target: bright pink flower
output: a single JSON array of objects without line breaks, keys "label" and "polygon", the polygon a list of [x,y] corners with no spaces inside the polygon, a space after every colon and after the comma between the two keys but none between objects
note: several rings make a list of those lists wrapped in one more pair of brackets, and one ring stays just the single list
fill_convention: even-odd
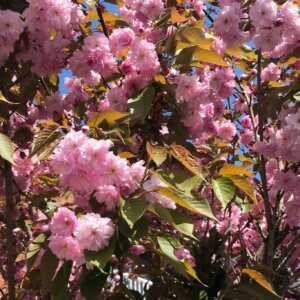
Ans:
[{"label": "bright pink flower", "polygon": [[58,235],[63,236],[67,236],[71,235],[74,231],[76,227],[77,221],[77,219],[73,211],[70,210],[64,207],[60,207],[54,214],[51,221],[50,228],[51,232]]},{"label": "bright pink flower", "polygon": [[54,254],[60,259],[72,260],[75,261],[79,259],[82,255],[79,244],[77,240],[70,236],[66,237],[57,235],[51,235],[49,239],[49,247]]},{"label": "bright pink flower", "polygon": [[77,227],[75,232],[75,236],[80,245],[81,249],[85,249],[93,251],[97,251],[106,248],[109,244],[109,242],[115,231],[114,226],[110,218],[103,218],[98,214],[92,213],[88,213],[78,219]]},{"label": "bright pink flower", "polygon": [[115,29],[110,36],[109,43],[110,49],[113,54],[117,54],[123,50],[124,49],[131,46],[135,38],[135,35],[132,29],[128,28],[122,28],[118,29]]}]

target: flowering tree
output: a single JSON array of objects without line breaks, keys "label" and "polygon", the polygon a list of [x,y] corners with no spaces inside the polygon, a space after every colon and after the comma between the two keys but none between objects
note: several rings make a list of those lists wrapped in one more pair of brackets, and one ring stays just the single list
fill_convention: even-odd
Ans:
[{"label": "flowering tree", "polygon": [[[300,172],[300,111],[299,107],[300,31],[299,1],[247,0],[111,0],[107,1],[59,0],[15,0],[0,2],[0,213],[0,290],[2,299],[281,299],[299,299],[299,276]],[[125,272],[130,277],[143,277],[150,281],[143,295],[126,284]]]}]

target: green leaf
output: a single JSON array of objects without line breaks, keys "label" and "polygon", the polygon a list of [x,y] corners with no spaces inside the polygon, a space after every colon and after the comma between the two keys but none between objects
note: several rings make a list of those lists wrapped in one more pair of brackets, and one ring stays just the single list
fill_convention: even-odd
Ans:
[{"label": "green leaf", "polygon": [[107,263],[111,257],[114,251],[116,243],[117,238],[116,234],[111,238],[109,246],[107,248],[97,251],[98,252],[86,250],[85,249],[84,253],[86,260],[90,263],[98,267],[98,269],[103,270]]},{"label": "green leaf", "polygon": [[194,228],[194,224],[191,218],[185,214],[178,212],[180,211],[174,210],[170,210],[170,213],[173,219],[173,223],[175,228],[182,233],[192,238],[196,239],[193,234]]},{"label": "green leaf", "polygon": [[80,290],[83,296],[87,299],[91,300],[95,300],[99,299],[98,297],[101,292],[106,281],[107,281],[108,273],[104,273],[99,270],[100,269],[94,268],[93,270],[89,271],[87,275],[85,277],[80,286]]},{"label": "green leaf", "polygon": [[169,210],[157,203],[156,203],[149,205],[148,210],[149,210],[165,221],[171,225],[176,229],[182,233],[194,239],[196,239],[194,235],[193,234],[194,229],[194,225],[191,218],[186,215],[181,213],[176,210]]},{"label": "green leaf", "polygon": [[216,220],[206,199],[205,199],[199,194],[194,192],[189,195],[173,191],[167,188],[161,187],[156,188],[156,192],[171,199],[172,200],[176,203],[189,210],[208,217],[212,219]]},{"label": "green leaf", "polygon": [[158,176],[163,180],[161,181],[165,182],[170,188],[178,190],[184,193],[188,193],[189,194],[191,190],[195,188],[201,184],[202,180],[199,176],[189,177],[188,177],[186,173],[176,171],[166,170],[159,170],[155,172],[159,175]]},{"label": "green leaf", "polygon": [[160,251],[165,261],[171,265],[177,272],[185,276],[186,277],[188,277],[187,272],[186,272],[184,263],[178,260],[174,253],[174,249],[176,248],[180,248],[181,244],[176,240],[172,238],[168,238],[161,236],[157,236],[157,241],[160,248]]},{"label": "green leaf", "polygon": [[40,267],[41,272],[42,290],[43,296],[47,295],[50,291],[52,286],[53,277],[57,268],[59,261],[57,257],[52,253],[50,249],[48,249],[43,256],[41,262],[41,269]]},{"label": "green leaf", "polygon": [[129,99],[128,102],[128,106],[129,108],[132,113],[132,119],[140,119],[144,120],[149,113],[151,109],[151,106],[153,102],[155,94],[155,89],[151,86],[149,86],[145,88],[133,99]]},{"label": "green leaf", "polygon": [[140,219],[144,213],[146,209],[146,200],[144,195],[140,195],[126,200],[122,199],[121,202],[122,202],[121,211],[123,217],[132,229],[136,221]]},{"label": "green leaf", "polygon": [[157,166],[161,165],[167,158],[167,156],[168,152],[166,148],[161,146],[156,145],[152,145],[148,142],[147,141],[146,148],[146,149],[151,159],[155,162]]},{"label": "green leaf", "polygon": [[225,177],[221,177],[217,179],[216,180],[212,179],[212,184],[213,190],[217,197],[220,201],[222,204],[222,205],[224,209],[227,205],[232,199],[234,195],[235,191],[235,187],[232,181],[229,179]]},{"label": "green leaf", "polygon": [[9,137],[1,133],[0,134],[0,156],[4,159],[8,161],[12,164],[13,164],[13,158],[14,148],[12,142]]},{"label": "green leaf", "polygon": [[43,129],[39,132],[33,143],[32,148],[31,146],[30,157],[31,157],[42,150],[43,150],[47,147],[53,142],[63,135],[62,131],[58,130],[60,129],[60,125],[56,123],[52,122],[50,124],[46,124]]},{"label": "green leaf", "polygon": [[28,251],[26,254],[27,268],[29,271],[33,265],[40,250],[46,238],[44,234],[40,234],[29,244]]},{"label": "green leaf", "polygon": [[52,291],[51,295],[52,293],[53,300],[67,300],[69,299],[68,294],[68,283],[71,272],[73,262],[71,261],[66,261],[62,266],[58,272],[53,282]]},{"label": "green leaf", "polygon": [[240,189],[256,203],[257,203],[257,200],[255,194],[253,185],[243,176],[235,175],[223,175],[226,177],[230,179],[234,184],[234,185]]}]

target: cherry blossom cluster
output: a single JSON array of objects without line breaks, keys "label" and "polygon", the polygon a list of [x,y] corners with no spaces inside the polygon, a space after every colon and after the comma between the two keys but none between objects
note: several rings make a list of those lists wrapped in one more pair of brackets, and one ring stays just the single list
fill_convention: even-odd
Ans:
[{"label": "cherry blossom cluster", "polygon": [[89,200],[93,193],[99,203],[104,203],[108,210],[112,210],[119,205],[119,199],[121,195],[126,197],[132,193],[139,187],[144,175],[145,170],[143,161],[139,161],[129,166],[127,160],[116,155],[109,150],[114,144],[108,140],[96,140],[92,138],[88,138],[82,131],[72,131],[68,133],[55,150],[51,163],[53,170],[59,175],[62,186],[71,188],[77,195],[78,204],[84,208],[89,207]]},{"label": "cherry blossom cluster", "polygon": [[[268,51],[270,56],[279,57],[291,51],[297,47],[299,42],[300,28],[300,18],[297,5],[291,1],[287,1],[279,8],[273,0],[256,0],[254,4],[250,8],[249,12],[242,9],[239,1],[219,1],[220,9],[214,22],[213,29],[219,39],[216,40],[214,44],[215,50],[219,53],[223,53],[228,48],[236,47],[251,39],[255,43],[256,47],[264,51]],[[246,20],[250,20],[252,27],[250,31],[244,31]]]},{"label": "cherry blossom cluster", "polygon": [[104,218],[99,215],[101,214],[91,213],[85,214],[77,219],[74,212],[64,207],[60,207],[54,214],[51,221],[50,228],[52,234],[49,239],[49,247],[54,254],[60,259],[76,261],[79,265],[85,262],[83,250],[98,251],[105,248],[109,245],[109,242],[115,231],[114,226],[110,218]]},{"label": "cherry blossom cluster", "polygon": [[237,130],[234,123],[222,117],[225,111],[225,106],[223,102],[223,99],[231,96],[235,82],[234,80],[235,76],[231,68],[216,68],[211,71],[206,67],[198,76],[197,74],[191,75],[181,74],[175,77],[176,89],[176,97],[180,102],[184,102],[186,105],[185,115],[183,117],[183,123],[187,126],[197,143],[203,143],[209,138],[217,134],[223,139],[230,140],[235,134]]},{"label": "cherry blossom cluster", "polygon": [[1,50],[0,53],[0,67],[2,67],[11,53],[14,51],[14,47],[16,42],[19,38],[24,29],[24,23],[21,19],[19,14],[10,10],[0,10],[0,46]]},{"label": "cherry blossom cluster", "polygon": [[22,48],[22,51],[19,56],[19,60],[30,61],[33,63],[32,71],[41,76],[45,76],[60,72],[60,71],[65,65],[65,59],[67,58],[68,54],[65,49],[76,35],[75,30],[79,24],[83,14],[79,6],[70,0],[29,0],[29,7],[24,11],[25,23],[28,30],[29,48],[24,44]]}]

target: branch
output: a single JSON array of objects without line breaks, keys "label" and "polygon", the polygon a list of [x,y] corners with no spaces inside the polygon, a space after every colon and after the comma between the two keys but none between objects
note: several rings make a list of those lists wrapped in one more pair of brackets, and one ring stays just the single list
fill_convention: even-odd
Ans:
[{"label": "branch", "polygon": [[281,265],[286,259],[289,254],[293,251],[295,247],[300,241],[300,234],[298,234],[285,250],[286,251],[283,251],[280,257],[276,260],[276,264],[277,270],[280,270],[282,266]]},{"label": "branch", "polygon": [[[269,200],[267,179],[266,172],[266,163],[265,159],[263,155],[259,155],[260,173],[262,185],[262,190],[264,206],[265,206],[266,218],[268,226],[268,232],[269,232],[266,250],[266,262],[268,266],[272,268],[273,262],[274,247],[275,235],[275,226],[274,221],[272,217],[270,201]],[[259,119],[258,128],[259,139],[262,143],[264,139],[263,133],[264,135],[264,129],[263,106],[263,100],[261,94],[261,74],[262,68],[261,64],[262,58],[262,54],[261,50],[258,51],[257,72],[257,91],[258,113],[258,117]],[[276,216],[276,212],[274,212],[274,216]]]},{"label": "branch", "polygon": [[[6,198],[5,207],[6,237],[6,245],[7,267],[7,272],[8,296],[8,300],[15,300],[15,282],[14,275],[15,271],[14,269],[15,255],[14,236],[13,232],[14,226],[14,205],[13,192],[12,167],[11,163],[5,160],[4,164],[5,172],[5,200]],[[3,124],[3,133],[9,136],[9,131],[10,127],[9,120],[9,107],[8,103],[2,103],[2,109],[3,117],[8,121]]]},{"label": "branch", "polygon": [[104,35],[108,38],[109,38],[109,35],[108,30],[105,23],[102,12],[101,7],[101,6],[102,5],[98,4],[97,3],[96,8],[99,18],[99,20],[102,26]]}]

